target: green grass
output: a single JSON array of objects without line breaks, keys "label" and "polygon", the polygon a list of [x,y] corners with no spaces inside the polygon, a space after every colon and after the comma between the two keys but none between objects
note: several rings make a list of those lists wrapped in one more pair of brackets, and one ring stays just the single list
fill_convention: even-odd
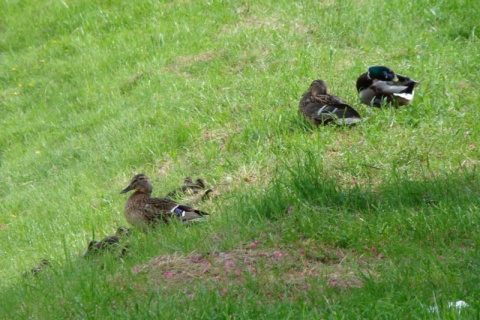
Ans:
[{"label": "green grass", "polygon": [[[0,173],[3,182],[0,191],[0,319],[99,318],[285,319],[354,318],[478,318],[480,313],[479,264],[480,183],[477,169],[480,157],[479,92],[480,48],[477,22],[480,8],[475,1],[340,1],[186,1],[162,2],[72,1],[40,2],[4,1],[0,6]],[[135,231],[129,238],[130,252],[122,263],[111,253],[92,261],[80,258],[89,240],[111,234],[118,226],[127,224],[123,216],[124,196],[119,194],[134,173],[146,173],[154,183],[154,195],[160,196],[181,184],[185,176],[202,177],[217,190],[219,197],[199,205],[213,215],[209,223],[187,228],[173,223],[147,235]],[[413,105],[397,109],[373,109],[359,104],[354,80],[371,65],[383,64],[420,82]],[[353,128],[325,127],[315,128],[297,116],[298,100],[313,79],[323,78],[331,90],[358,110],[366,121]],[[37,276],[21,276],[46,257],[53,265]],[[447,303],[464,299],[470,306],[458,312]],[[200,262],[191,259],[202,253]]]}]

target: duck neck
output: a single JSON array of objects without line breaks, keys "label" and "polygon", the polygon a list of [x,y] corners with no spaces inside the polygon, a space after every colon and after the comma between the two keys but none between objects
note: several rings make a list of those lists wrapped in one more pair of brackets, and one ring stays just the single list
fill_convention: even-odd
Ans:
[{"label": "duck neck", "polygon": [[151,195],[150,193],[147,193],[139,191],[135,191],[129,198],[128,200],[138,202],[146,203],[150,199]]}]

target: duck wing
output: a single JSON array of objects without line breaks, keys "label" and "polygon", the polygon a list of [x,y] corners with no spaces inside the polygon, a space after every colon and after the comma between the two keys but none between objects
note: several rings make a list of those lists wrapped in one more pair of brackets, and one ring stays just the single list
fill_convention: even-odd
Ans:
[{"label": "duck wing", "polygon": [[[374,82],[370,87],[371,89],[375,91],[376,95],[380,94],[389,95],[400,93],[401,93],[410,87],[400,82],[386,81],[374,81]],[[414,85],[412,81],[409,86]],[[413,86],[412,89],[414,88]]]},{"label": "duck wing", "polygon": [[398,105],[407,105],[413,100],[414,96],[414,89],[419,83],[410,79],[406,78],[408,80],[396,82],[384,81],[378,81],[374,82],[370,88],[375,92],[375,97],[371,100],[371,104],[376,106],[380,106],[382,104],[382,100],[386,100],[388,102],[394,102]]},{"label": "duck wing", "polygon": [[158,198],[150,198],[145,207],[147,214],[147,218],[152,221],[157,221],[159,220],[168,223],[168,219],[174,217],[178,217],[183,221],[197,219],[210,214],[193,208],[186,205],[180,204],[174,201],[166,199]]},{"label": "duck wing", "polygon": [[357,91],[360,92],[360,91],[368,88],[373,82],[372,80],[368,78],[368,74],[367,73],[363,73],[357,78],[356,85]]},{"label": "duck wing", "polygon": [[403,76],[398,74],[396,74],[397,78],[398,78],[398,82],[404,85],[409,86],[413,81],[414,85],[414,88],[420,85],[420,82],[418,82],[408,77]]},{"label": "duck wing", "polygon": [[307,91],[303,95],[299,103],[299,109],[303,112],[307,105],[314,103],[325,104],[342,104],[344,103],[342,99],[334,95],[328,94],[318,94],[314,95]]},{"label": "duck wing", "polygon": [[312,95],[311,100],[311,102],[315,103],[326,104],[344,104],[344,101],[340,98],[337,96],[330,94],[318,94],[316,95]]},{"label": "duck wing", "polygon": [[187,221],[201,218],[207,216],[209,216],[209,213],[202,211],[199,210],[186,205],[179,204],[178,206],[171,210],[173,216],[174,215],[182,219],[182,221]]},{"label": "duck wing", "polygon": [[339,98],[333,95],[316,95],[311,97],[311,102],[303,107],[302,112],[306,117],[316,125],[325,124],[332,122],[339,124],[353,124],[361,121],[363,119],[358,112]]},{"label": "duck wing", "polygon": [[169,219],[171,215],[170,211],[178,204],[176,202],[168,199],[160,198],[150,198],[145,205],[145,216],[150,223],[161,222],[168,223],[168,219]]}]

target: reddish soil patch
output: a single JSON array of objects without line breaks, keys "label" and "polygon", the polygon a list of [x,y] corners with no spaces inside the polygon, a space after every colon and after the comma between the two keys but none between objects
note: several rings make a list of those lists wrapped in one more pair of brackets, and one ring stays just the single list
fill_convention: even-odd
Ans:
[{"label": "reddish soil patch", "polygon": [[278,249],[257,249],[259,241],[253,241],[244,249],[236,249],[225,252],[214,252],[206,254],[194,253],[188,256],[175,255],[161,255],[145,263],[135,266],[130,270],[134,274],[146,274],[150,283],[156,283],[162,286],[175,287],[183,285],[199,279],[203,282],[226,282],[231,284],[242,283],[247,279],[252,279],[268,286],[273,283],[280,283],[304,290],[309,290],[311,281],[318,280],[330,287],[350,288],[362,286],[363,282],[358,275],[358,262],[351,258],[350,263],[345,261],[350,253],[346,254],[338,250],[333,250],[321,253],[298,248],[292,249],[288,248]]}]

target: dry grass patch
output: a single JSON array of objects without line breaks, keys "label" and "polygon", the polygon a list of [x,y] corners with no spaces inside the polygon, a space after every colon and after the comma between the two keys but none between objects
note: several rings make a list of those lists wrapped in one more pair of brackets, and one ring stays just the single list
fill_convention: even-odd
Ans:
[{"label": "dry grass patch", "polygon": [[200,62],[205,62],[209,61],[222,54],[222,51],[207,51],[195,55],[191,55],[179,56],[175,58],[169,66],[167,66],[167,70],[171,72],[175,72],[179,70],[181,68],[185,66],[189,66],[195,63]]},{"label": "dry grass patch", "polygon": [[[309,241],[305,241],[295,246],[274,248],[258,248],[263,245],[258,241],[254,241],[242,249],[235,249],[224,252],[213,252],[205,254],[195,253],[185,256],[176,254],[166,255],[161,255],[147,262],[134,266],[130,271],[135,275],[144,274],[147,278],[149,283],[168,289],[177,288],[183,288],[189,292],[187,285],[199,281],[205,285],[217,288],[221,294],[228,287],[237,286],[241,287],[254,282],[265,296],[277,295],[277,290],[288,289],[290,296],[294,296],[320,286],[345,289],[362,287],[363,283],[361,275],[367,273],[364,269],[366,265],[372,266],[375,261],[366,262],[367,258],[363,257],[352,251],[347,252],[337,249],[316,245]],[[379,261],[380,257],[376,257],[372,259]],[[372,274],[372,270],[368,270],[368,274]]]}]

